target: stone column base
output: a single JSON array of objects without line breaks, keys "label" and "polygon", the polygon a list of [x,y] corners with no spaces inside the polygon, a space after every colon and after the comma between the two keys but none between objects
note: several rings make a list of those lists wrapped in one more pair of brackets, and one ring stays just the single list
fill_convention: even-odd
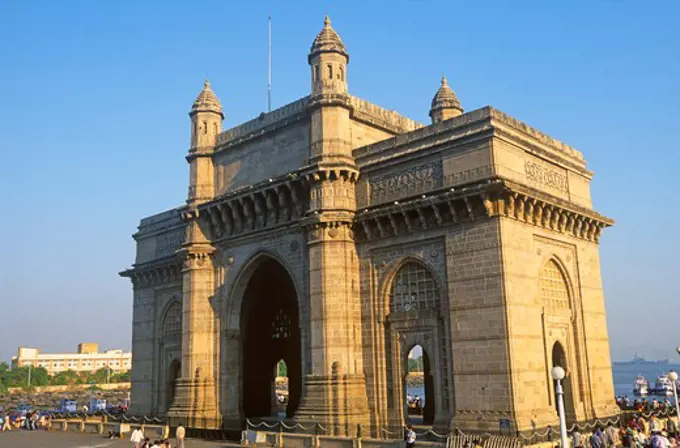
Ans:
[{"label": "stone column base", "polygon": [[214,395],[214,380],[210,379],[180,379],[176,381],[175,390],[175,397],[171,406],[167,413],[168,423],[171,427],[180,424],[188,428],[211,429],[221,429],[221,417],[217,409]]},{"label": "stone column base", "polygon": [[309,375],[305,377],[303,389],[303,397],[295,418],[297,422],[305,426],[319,423],[324,428],[319,428],[321,434],[350,436],[355,438],[360,424],[362,435],[371,433],[365,378],[363,375],[349,374],[328,376],[318,375]]}]

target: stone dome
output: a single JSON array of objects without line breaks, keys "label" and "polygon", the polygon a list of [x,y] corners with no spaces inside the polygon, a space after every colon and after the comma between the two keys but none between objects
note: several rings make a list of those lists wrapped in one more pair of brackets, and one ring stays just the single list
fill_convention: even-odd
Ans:
[{"label": "stone dome", "polygon": [[338,34],[331,26],[331,22],[328,16],[326,16],[324,22],[324,26],[315,39],[310,49],[308,59],[311,63],[311,58],[320,53],[331,52],[339,53],[344,56],[349,60],[349,55],[344,44]]},{"label": "stone dome", "polygon": [[456,109],[463,113],[464,111],[456,95],[449,86],[446,77],[442,77],[441,86],[433,98],[431,105],[430,114],[435,111],[445,109]]},{"label": "stone dome", "polygon": [[191,113],[199,112],[215,112],[222,115],[222,107],[220,101],[210,87],[210,82],[206,78],[203,89],[198,95],[192,106]]}]

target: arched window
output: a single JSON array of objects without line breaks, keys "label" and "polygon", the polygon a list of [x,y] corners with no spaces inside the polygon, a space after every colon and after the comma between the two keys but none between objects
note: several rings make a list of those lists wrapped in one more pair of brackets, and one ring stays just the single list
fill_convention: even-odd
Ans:
[{"label": "arched window", "polygon": [[546,306],[554,308],[569,308],[569,294],[566,280],[559,266],[556,261],[551,259],[543,267],[540,274],[540,296]]},{"label": "arched window", "polygon": [[163,323],[163,337],[172,337],[177,336],[181,334],[182,326],[182,308],[181,303],[175,302],[167,309]]},{"label": "arched window", "polygon": [[390,294],[390,312],[406,312],[418,310],[435,309],[439,307],[439,292],[435,281],[430,271],[421,264],[414,261],[409,261],[400,268],[395,277],[392,284]]}]

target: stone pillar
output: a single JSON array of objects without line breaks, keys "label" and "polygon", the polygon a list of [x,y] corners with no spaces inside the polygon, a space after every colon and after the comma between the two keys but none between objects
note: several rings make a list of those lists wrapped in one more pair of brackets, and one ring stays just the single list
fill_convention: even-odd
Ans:
[{"label": "stone pillar", "polygon": [[299,420],[319,422],[332,434],[352,434],[357,424],[368,425],[368,410],[365,379],[363,369],[360,321],[360,300],[358,290],[358,266],[351,229],[346,223],[319,223],[309,230],[310,288],[311,366],[313,372],[305,377],[303,397],[297,416]]},{"label": "stone pillar", "polygon": [[182,354],[181,377],[177,380],[174,400],[168,412],[170,425],[182,424],[189,427],[215,429],[221,425],[216,399],[214,334],[215,318],[210,300],[214,293],[214,277],[212,257],[213,247],[208,243],[198,217],[198,210],[189,210],[184,217],[187,222],[187,241],[180,251],[184,261],[183,272]]},{"label": "stone pillar", "polygon": [[302,401],[297,416],[300,421],[321,423],[330,434],[354,435],[358,423],[368,428],[369,423],[367,394],[363,365],[361,326],[361,308],[359,288],[359,266],[352,226],[355,210],[355,185],[359,173],[352,158],[349,136],[350,122],[346,98],[321,95],[312,100],[312,122],[310,160],[312,168],[308,176],[310,183],[310,208],[303,222],[308,231],[311,351],[311,373],[305,377]]}]

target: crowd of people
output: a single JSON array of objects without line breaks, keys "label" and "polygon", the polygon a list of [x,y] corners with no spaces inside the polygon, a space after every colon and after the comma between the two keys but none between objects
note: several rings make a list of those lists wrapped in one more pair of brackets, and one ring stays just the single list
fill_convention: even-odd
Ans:
[{"label": "crowd of people", "polygon": [[592,434],[587,438],[577,429],[571,435],[572,448],[680,448],[680,441],[678,427],[674,419],[668,417],[663,424],[654,414],[647,421],[641,414],[630,419],[629,423],[616,427],[610,423],[605,427],[598,426]]},{"label": "crowd of people", "polygon": [[5,414],[0,417],[0,431],[3,432],[22,428],[28,430],[49,429],[50,421],[50,416],[44,413],[33,412],[29,411],[22,415],[18,413],[12,414]]},{"label": "crowd of people", "polygon": [[[144,436],[143,427],[137,427],[131,432],[130,440],[134,445],[135,448],[171,448],[172,446],[169,439],[157,439],[152,442],[149,437]],[[184,448],[185,446],[184,442],[186,437],[186,429],[180,424],[175,431],[175,436],[176,444],[174,448]],[[115,435],[111,435],[112,439]]]},{"label": "crowd of people", "polygon": [[629,397],[625,396],[616,397],[616,402],[620,409],[625,410],[633,410],[639,412],[649,413],[655,411],[674,411],[674,404],[667,398],[665,397],[663,401],[656,398],[650,401],[643,398],[641,399],[636,398],[631,401]]}]

